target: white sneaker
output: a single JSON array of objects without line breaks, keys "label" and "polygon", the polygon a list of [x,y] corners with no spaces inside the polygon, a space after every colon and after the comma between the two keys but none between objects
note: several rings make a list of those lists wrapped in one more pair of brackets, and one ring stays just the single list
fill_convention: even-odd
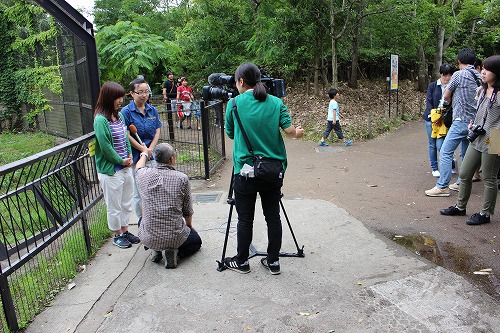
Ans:
[{"label": "white sneaker", "polygon": [[440,177],[440,173],[439,170],[433,170],[432,172],[432,176],[438,178]]},{"label": "white sneaker", "polygon": [[459,191],[459,184],[453,183],[449,185],[449,189],[455,191]]}]

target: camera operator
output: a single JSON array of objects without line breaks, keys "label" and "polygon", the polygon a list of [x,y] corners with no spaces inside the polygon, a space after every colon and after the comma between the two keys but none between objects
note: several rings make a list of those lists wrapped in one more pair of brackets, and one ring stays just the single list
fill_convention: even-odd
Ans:
[{"label": "camera operator", "polygon": [[483,83],[481,88],[478,93],[479,97],[476,116],[473,122],[469,126],[469,133],[467,137],[470,143],[464,158],[460,172],[460,183],[459,192],[456,205],[440,211],[441,215],[466,216],[466,206],[471,193],[472,181],[475,170],[482,164],[484,188],[483,205],[481,211],[472,215],[466,222],[469,225],[478,225],[490,222],[490,215],[494,214],[497,194],[497,175],[500,168],[500,151],[490,154],[488,151],[490,143],[490,129],[500,129],[500,100],[497,95],[500,87],[500,55],[496,55],[488,58],[483,62],[482,79]]},{"label": "camera operator", "polygon": [[283,178],[273,182],[250,176],[241,176],[240,172],[244,164],[253,165],[253,160],[233,112],[233,102],[237,107],[237,112],[255,154],[281,161],[285,170],[287,162],[285,145],[279,128],[282,128],[289,137],[299,138],[303,136],[304,131],[301,126],[294,127],[287,108],[279,98],[268,94],[265,87],[261,81],[261,73],[258,67],[251,63],[242,63],[235,72],[235,83],[240,95],[230,100],[227,104],[225,123],[226,133],[230,139],[234,139],[233,152],[234,178],[233,186],[236,210],[238,214],[237,235],[237,255],[231,258],[224,258],[224,264],[227,268],[242,273],[250,273],[249,256],[249,247],[252,241],[253,222],[257,192],[260,194],[262,207],[268,230],[268,238],[267,257],[261,259],[261,263],[270,270],[271,274],[280,274],[279,256],[282,240],[282,229],[280,217],[280,208],[281,188],[283,184]]}]

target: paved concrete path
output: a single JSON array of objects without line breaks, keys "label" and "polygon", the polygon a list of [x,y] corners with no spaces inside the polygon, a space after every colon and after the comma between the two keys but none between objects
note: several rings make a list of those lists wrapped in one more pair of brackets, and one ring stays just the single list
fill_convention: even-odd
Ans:
[{"label": "paved concrete path", "polygon": [[[456,274],[433,264],[398,246],[386,238],[364,226],[362,222],[330,201],[285,193],[283,203],[300,247],[304,246],[305,258],[281,258],[282,275],[273,276],[259,263],[260,257],[250,259],[251,273],[245,275],[227,270],[220,272],[216,270],[221,254],[230,206],[226,202],[227,194],[222,184],[228,184],[230,168],[224,167],[217,186],[210,182],[196,181],[192,184],[196,199],[203,201],[203,194],[211,194],[216,199],[212,202],[195,204],[194,226],[199,231],[204,243],[200,252],[180,264],[177,269],[169,270],[150,261],[150,252],[135,244],[131,249],[121,250],[108,242],[84,271],[75,278],[76,287],[58,295],[51,306],[41,313],[29,327],[28,332],[313,332],[500,332],[500,307],[498,302]],[[264,251],[266,246],[266,231],[261,211],[257,209],[253,243],[258,250]],[[284,218],[283,252],[297,252]],[[227,255],[234,255],[236,215],[234,211],[229,237]],[[314,153],[313,143],[304,143]],[[287,182],[293,181],[293,177],[287,175]],[[307,183],[307,179],[301,178],[300,183]]]}]

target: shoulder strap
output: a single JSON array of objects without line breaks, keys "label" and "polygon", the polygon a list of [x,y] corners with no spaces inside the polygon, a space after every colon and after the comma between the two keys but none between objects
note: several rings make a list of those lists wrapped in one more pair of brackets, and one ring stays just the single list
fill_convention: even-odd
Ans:
[{"label": "shoulder strap", "polygon": [[245,131],[243,127],[239,116],[237,112],[236,99],[235,97],[233,100],[233,107],[232,109],[234,114],[236,118],[243,136],[248,149],[253,158],[254,157],[254,153],[248,138]]},{"label": "shoulder strap", "polygon": [[481,86],[481,80],[477,78],[477,77],[471,69],[467,67],[466,69],[469,73],[470,72],[474,79],[478,87]]}]

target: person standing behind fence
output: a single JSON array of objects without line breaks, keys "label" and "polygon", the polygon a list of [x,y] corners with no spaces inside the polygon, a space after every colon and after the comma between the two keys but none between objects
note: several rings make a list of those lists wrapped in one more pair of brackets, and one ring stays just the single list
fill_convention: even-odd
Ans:
[{"label": "person standing behind fence", "polygon": [[133,187],[134,181],[132,172],[132,152],[126,129],[125,120],[119,112],[125,93],[124,87],[115,82],[106,82],[101,88],[96,105],[94,115],[94,128],[96,140],[95,151],[95,158],[99,181],[102,188],[107,209],[108,228],[114,232],[113,244],[121,248],[130,248],[131,244],[140,242],[139,238],[128,231],[128,224],[132,211]]},{"label": "person standing behind fence", "polygon": [[172,114],[176,113],[176,103],[177,91],[178,85],[176,80],[174,80],[174,73],[172,72],[167,72],[167,79],[164,83],[163,88],[163,99],[165,103],[170,104],[170,110]]},{"label": "person standing behind fence", "polygon": [[284,170],[287,164],[286,151],[280,128],[290,137],[299,138],[303,136],[304,131],[301,126],[294,127],[287,108],[279,98],[267,94],[266,88],[261,81],[261,74],[259,68],[253,63],[244,63],[239,66],[235,73],[235,82],[240,95],[230,100],[227,104],[225,123],[226,133],[230,139],[234,139],[233,152],[234,178],[233,182],[236,209],[238,214],[237,235],[237,256],[224,258],[224,265],[229,269],[242,273],[250,273],[249,256],[249,247],[252,241],[253,226],[257,193],[259,193],[268,231],[268,238],[267,257],[262,258],[261,263],[273,274],[280,274],[279,254],[282,241],[282,229],[280,215],[281,188],[283,184],[283,177],[276,181],[272,181],[239,174],[245,164],[253,165],[253,159],[233,111],[233,106],[237,106],[237,111],[253,151],[257,155],[281,161]]},{"label": "person standing behind fence", "polygon": [[[137,78],[130,83],[130,94],[133,98],[128,105],[123,108],[121,112],[125,120],[126,125],[129,132],[129,139],[132,147],[133,161],[134,165],[138,162],[140,154],[146,146],[149,157],[152,157],[152,152],[159,139],[162,123],[160,120],[158,112],[155,107],[147,103],[150,91],[149,86],[144,78]],[[134,198],[133,202],[134,210],[138,218],[138,224],[140,224],[142,216],[141,197],[134,182]],[[137,130],[137,134],[144,145],[139,144],[138,138],[130,134],[130,125],[134,125]]]},{"label": "person standing behind fence", "polygon": [[179,127],[182,128],[182,123],[184,119],[187,119],[187,129],[191,129],[191,104],[194,100],[194,96],[193,96],[191,87],[188,86],[188,80],[184,77],[180,78],[181,85],[177,89],[177,95],[176,99],[178,104],[182,102],[182,109],[183,117],[181,117]]}]

